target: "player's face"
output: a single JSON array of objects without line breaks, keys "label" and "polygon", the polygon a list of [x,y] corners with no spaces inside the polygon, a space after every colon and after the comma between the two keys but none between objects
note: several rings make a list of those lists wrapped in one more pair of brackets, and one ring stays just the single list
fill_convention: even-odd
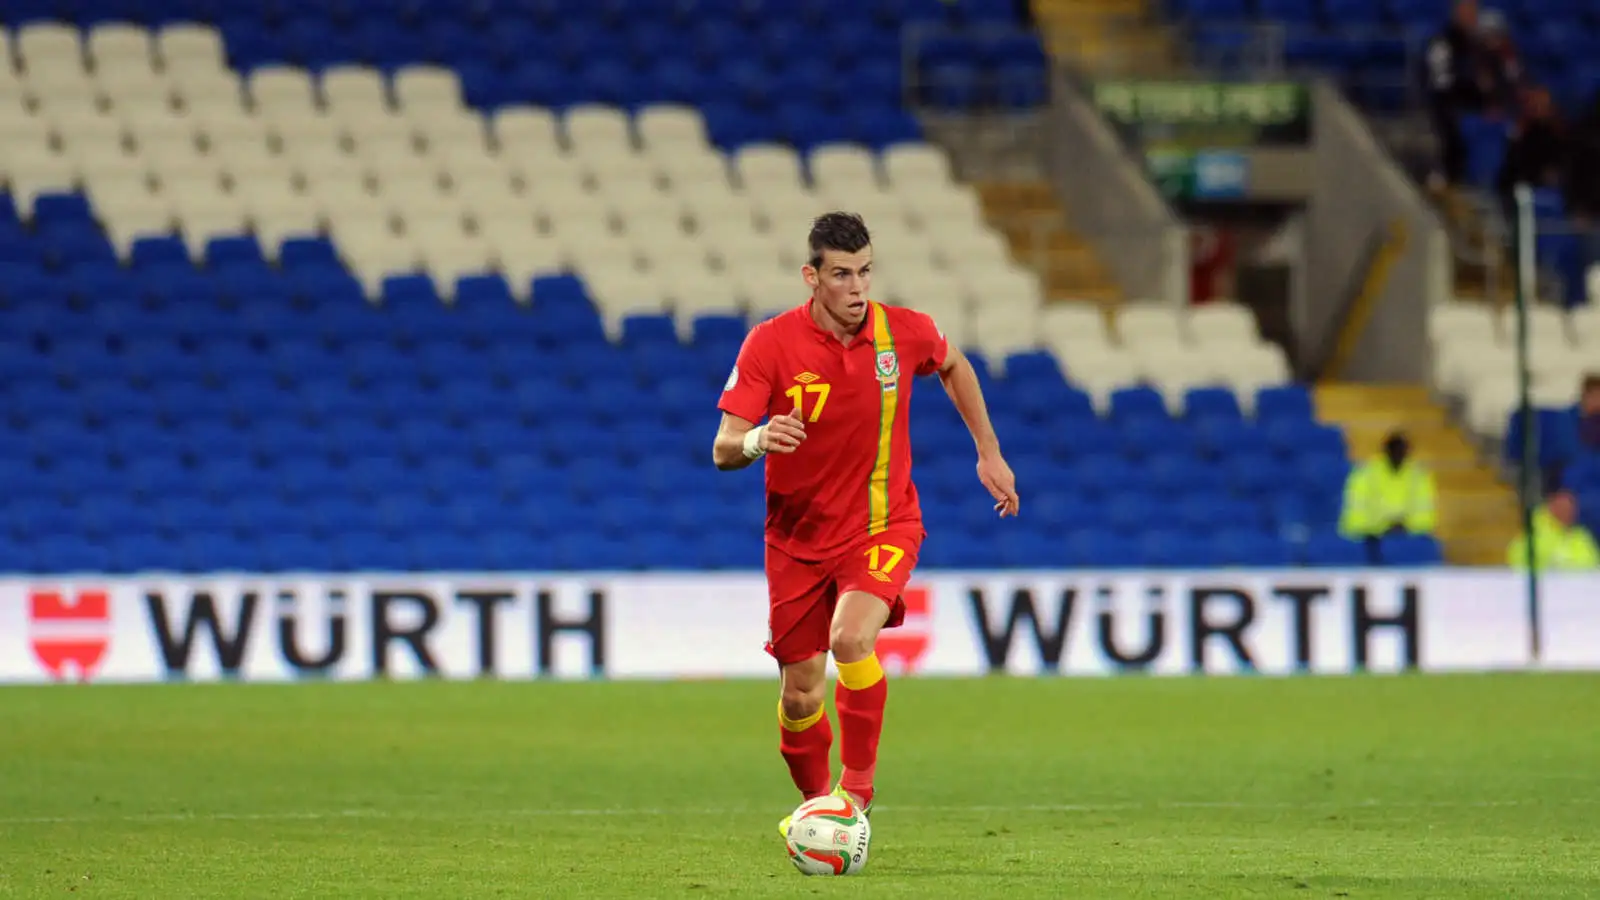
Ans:
[{"label": "player's face", "polygon": [[813,291],[813,296],[828,318],[847,328],[857,327],[865,320],[871,277],[871,246],[854,253],[847,253],[835,250],[823,250],[820,265],[815,268],[807,266],[804,272],[806,281]]}]

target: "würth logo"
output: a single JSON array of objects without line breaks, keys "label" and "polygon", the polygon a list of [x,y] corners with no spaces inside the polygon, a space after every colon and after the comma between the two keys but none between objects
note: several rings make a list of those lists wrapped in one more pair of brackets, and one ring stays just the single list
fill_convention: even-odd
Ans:
[{"label": "w\u00fcrth logo", "polygon": [[901,597],[905,607],[905,619],[899,627],[885,630],[879,635],[875,650],[883,664],[894,674],[907,674],[916,672],[932,641],[931,601],[929,589],[922,587],[908,586]]},{"label": "w\u00fcrth logo", "polygon": [[109,597],[104,590],[85,590],[72,594],[51,590],[37,590],[29,593],[30,643],[36,659],[57,680],[90,680],[109,647],[111,630]]}]

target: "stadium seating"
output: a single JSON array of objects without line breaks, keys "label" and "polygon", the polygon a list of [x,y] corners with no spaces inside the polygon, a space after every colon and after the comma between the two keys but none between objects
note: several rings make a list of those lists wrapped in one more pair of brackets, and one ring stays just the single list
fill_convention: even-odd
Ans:
[{"label": "stadium seating", "polygon": [[[1291,70],[1329,72],[1345,84],[1354,99],[1372,110],[1393,111],[1414,100],[1422,47],[1447,21],[1451,0],[1167,0],[1167,14],[1187,24],[1198,55],[1207,65],[1221,68],[1248,63],[1240,49],[1251,39],[1271,32],[1282,44],[1285,61]],[[1555,96],[1569,107],[1588,100],[1600,86],[1600,72],[1589,49],[1600,30],[1600,7],[1591,0],[1500,0],[1483,6],[1503,12],[1532,78],[1551,87]]]},{"label": "stadium seating", "polygon": [[[1561,483],[1579,493],[1583,518],[1591,529],[1600,526],[1600,470],[1578,445],[1574,416],[1583,378],[1595,369],[1596,352],[1600,345],[1600,307],[1589,305],[1569,310],[1546,305],[1530,308],[1528,326],[1530,380],[1529,396],[1535,421],[1533,459],[1541,470],[1560,474]],[[1510,307],[1497,316],[1486,303],[1458,300],[1434,308],[1430,320],[1435,385],[1464,410],[1466,421],[1476,435],[1501,447],[1502,459],[1514,469],[1523,457],[1525,438],[1516,350],[1518,324]]]},{"label": "stadium seating", "polygon": [[[262,297],[239,294],[233,267],[156,269],[154,286],[134,272],[102,283],[92,301],[64,283],[62,299],[6,298],[3,365],[11,427],[0,444],[0,483],[12,499],[3,561],[7,569],[210,569],[596,567],[736,567],[759,563],[760,476],[716,473],[706,461],[715,394],[745,327],[740,318],[701,313],[683,326],[662,314],[626,317],[616,342],[608,339],[584,284],[569,275],[533,279],[531,309],[520,307],[500,275],[464,276],[451,305],[401,300],[417,276],[389,278],[383,308],[368,304],[346,274],[326,267],[256,272]],[[987,375],[995,418],[1027,490],[1028,516],[997,524],[973,475],[970,442],[943,392],[925,386],[914,402],[918,475],[934,534],[924,555],[929,565],[1193,564],[1344,561],[1346,548],[1328,542],[1347,465],[1340,433],[1312,422],[1302,389],[1267,386],[1248,398],[1252,419],[1225,388],[1192,387],[1173,406],[1153,387],[1123,387],[1109,393],[1104,409],[1066,380],[1047,351],[1011,355],[1003,378]]]},{"label": "stadium seating", "polygon": [[[1431,310],[1429,327],[1434,359],[1434,382],[1443,394],[1461,403],[1472,431],[1496,441],[1506,437],[1512,413],[1519,401],[1516,354],[1517,324],[1511,307],[1498,314],[1488,304],[1458,299]],[[1589,305],[1570,311],[1546,305],[1530,308],[1528,329],[1533,403],[1540,408],[1572,407],[1585,373],[1592,367],[1596,348],[1600,346],[1600,309]]]},{"label": "stadium seating", "polygon": [[[275,4],[246,22],[218,3],[75,4],[82,29],[50,19],[56,5],[19,1],[0,11],[14,29],[0,64],[0,156],[9,190],[0,204],[0,380],[9,427],[0,439],[0,488],[9,494],[0,571],[727,568],[759,564],[760,475],[715,473],[707,458],[716,396],[749,323],[800,302],[798,227],[829,205],[861,210],[875,229],[882,298],[928,310],[980,365],[1000,433],[1025,485],[1027,516],[998,524],[972,472],[970,441],[941,390],[919,390],[914,428],[919,481],[933,531],[923,561],[934,566],[1349,564],[1353,549],[1331,533],[1347,462],[1342,436],[1314,421],[1309,398],[1245,310],[1224,303],[1190,311],[1133,303],[1110,323],[1089,304],[1044,305],[1035,277],[1015,264],[966,188],[865,61],[851,75],[845,116],[773,102],[802,95],[767,69],[712,68],[759,36],[769,62],[796,37],[776,13],[758,20],[725,3],[737,25],[696,28],[693,41],[664,41],[675,4],[628,3],[629,29],[616,30],[621,3],[522,2],[507,8],[425,4],[367,14],[358,4]],[[765,5],[795,19],[871,13],[875,41],[898,15],[999,18],[999,4],[908,3]],[[973,47],[935,46],[937,65],[1001,65],[982,28]]]},{"label": "stadium seating", "polygon": [[[1168,0],[1168,13],[1185,23],[1199,59],[1208,67],[1225,71],[1255,64],[1256,57],[1240,50],[1261,39],[1281,48],[1290,73],[1314,72],[1336,78],[1355,102],[1376,113],[1392,113],[1419,105],[1420,62],[1427,41],[1441,30],[1449,15],[1450,0]],[[1570,121],[1600,96],[1600,63],[1592,50],[1600,41],[1600,3],[1595,0],[1506,0],[1483,5],[1505,14],[1528,78],[1547,87]],[[1585,304],[1587,272],[1596,255],[1569,223],[1559,190],[1538,190],[1535,214],[1544,225],[1535,249],[1538,264],[1547,274],[1559,277],[1568,305]],[[1483,191],[1492,189],[1509,143],[1514,117],[1465,115],[1461,126],[1467,149],[1467,182]]]}]

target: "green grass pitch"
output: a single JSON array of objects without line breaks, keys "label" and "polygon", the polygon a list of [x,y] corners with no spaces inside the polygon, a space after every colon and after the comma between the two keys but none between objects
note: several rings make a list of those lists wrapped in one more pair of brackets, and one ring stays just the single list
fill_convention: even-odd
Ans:
[{"label": "green grass pitch", "polygon": [[804,879],[786,861],[775,824],[797,801],[775,748],[775,684],[758,682],[646,683],[413,683],[0,688],[0,897],[154,898],[733,897],[971,898],[1270,897],[1431,898],[1600,897],[1600,676],[1498,675],[1450,677],[898,680],[892,683],[871,863],[856,879]]}]

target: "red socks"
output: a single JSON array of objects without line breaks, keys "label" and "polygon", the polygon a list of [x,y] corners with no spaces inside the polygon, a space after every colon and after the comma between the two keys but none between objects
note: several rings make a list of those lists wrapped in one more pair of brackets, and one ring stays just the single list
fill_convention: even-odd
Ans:
[{"label": "red socks", "polygon": [[887,681],[876,654],[854,663],[837,663],[839,676],[835,692],[835,703],[840,721],[842,774],[841,786],[867,806],[872,802],[874,776],[887,696]]},{"label": "red socks", "polygon": [[[873,654],[858,662],[837,664],[839,675],[834,696],[841,734],[842,787],[866,805],[872,802],[874,776],[887,696],[887,681],[877,656]],[[808,800],[829,793],[831,777],[829,760],[833,735],[825,708],[820,708],[812,715],[798,721],[787,718],[780,702],[778,713],[780,728],[780,750],[798,790]]]},{"label": "red socks", "polygon": [[813,715],[800,720],[791,720],[786,717],[780,701],[778,713],[780,726],[780,749],[796,786],[806,800],[829,794],[831,780],[829,759],[833,735],[825,707],[819,709]]}]

